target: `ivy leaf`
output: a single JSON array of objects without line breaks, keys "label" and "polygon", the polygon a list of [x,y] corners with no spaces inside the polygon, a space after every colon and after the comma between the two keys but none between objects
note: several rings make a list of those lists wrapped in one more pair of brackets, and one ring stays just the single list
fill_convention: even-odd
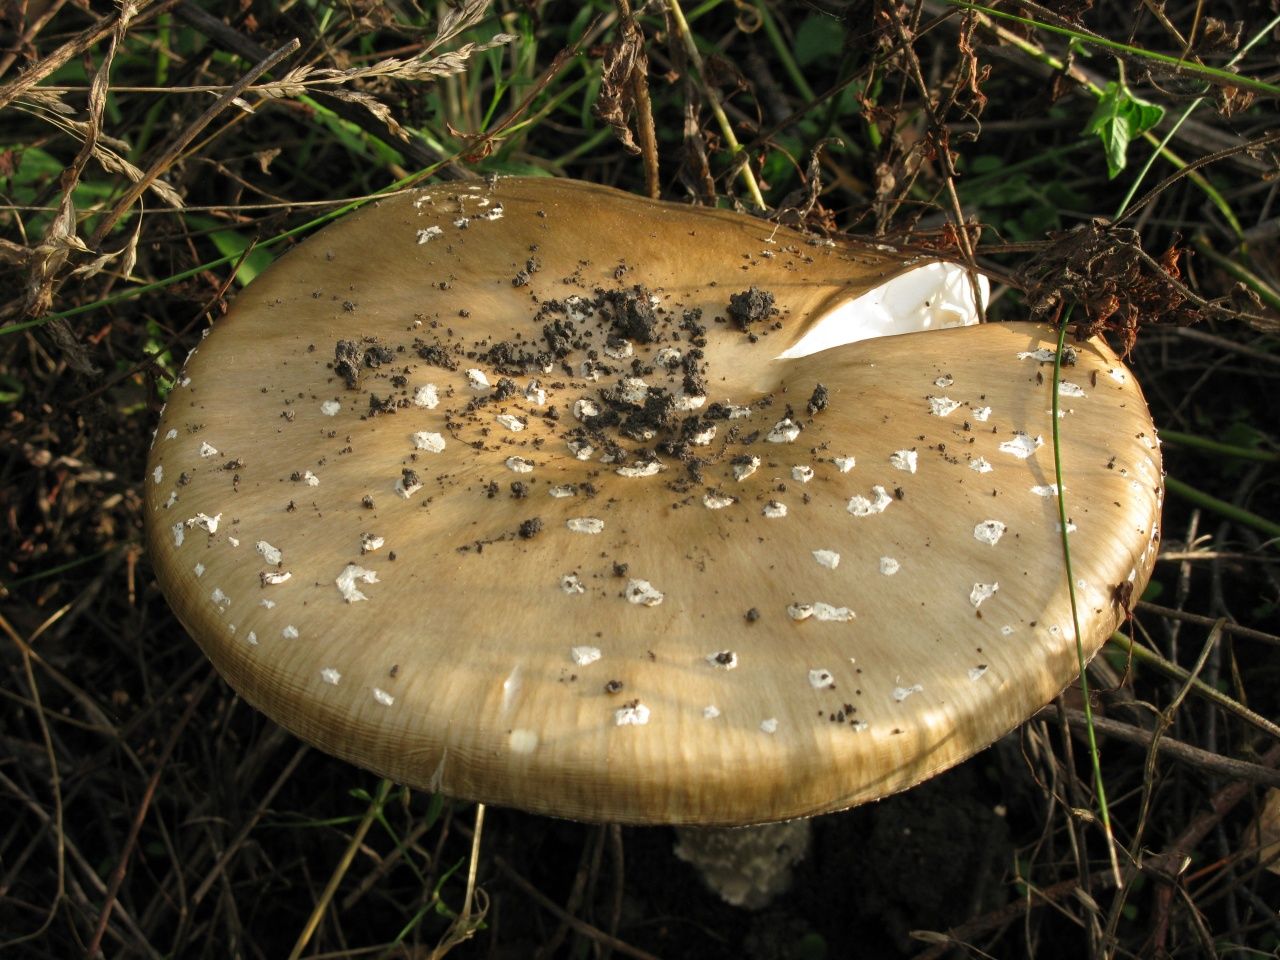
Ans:
[{"label": "ivy leaf", "polygon": [[1084,132],[1097,135],[1103,144],[1107,162],[1109,179],[1113,179],[1126,167],[1128,146],[1132,140],[1154,127],[1164,115],[1163,107],[1136,98],[1122,82],[1109,82]]}]

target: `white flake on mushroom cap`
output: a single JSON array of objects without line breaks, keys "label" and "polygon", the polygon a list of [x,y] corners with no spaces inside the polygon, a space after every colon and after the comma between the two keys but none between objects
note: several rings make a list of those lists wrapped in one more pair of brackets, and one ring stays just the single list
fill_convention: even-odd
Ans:
[{"label": "white flake on mushroom cap", "polygon": [[[634,353],[634,348],[632,343],[628,340],[623,339],[619,345],[612,345],[606,344],[603,350],[604,354],[612,359],[623,360],[630,358]],[[657,362],[662,362],[660,358]]]},{"label": "white flake on mushroom cap", "polygon": [[847,607],[839,607],[823,602],[791,604],[787,608],[788,617],[796,621],[802,621],[812,619],[823,622],[847,622],[856,618],[855,613]]},{"label": "white flake on mushroom cap", "polygon": [[446,440],[440,433],[424,431],[414,432],[412,438],[415,449],[432,453],[442,453],[446,447]]},{"label": "white flake on mushroom cap", "polygon": [[427,409],[434,409],[439,403],[438,391],[436,385],[432,383],[427,383],[416,388],[413,399],[413,403],[417,406]]},{"label": "white flake on mushroom cap", "polygon": [[981,473],[985,473],[992,472],[993,468],[989,462],[984,457],[977,457],[969,462],[969,467],[976,472]]},{"label": "white flake on mushroom cap", "polygon": [[510,456],[505,462],[506,467],[512,471],[518,473],[529,473],[533,471],[535,466],[533,462],[518,456]]},{"label": "white flake on mushroom cap", "polygon": [[732,470],[735,480],[742,482],[755,473],[760,464],[760,458],[755,456],[750,456],[741,462],[732,464]]},{"label": "white flake on mushroom cap", "polygon": [[650,392],[650,387],[643,379],[635,377],[625,377],[619,382],[618,393],[619,399],[626,403],[637,406],[643,405]]},{"label": "white flake on mushroom cap", "polygon": [[717,434],[717,428],[715,424],[709,424],[702,429],[690,435],[689,440],[692,445],[699,446],[709,446]]},{"label": "white flake on mushroom cap", "polygon": [[812,551],[813,558],[822,566],[834,571],[838,566],[840,561],[840,554],[835,551],[827,549],[816,549]]},{"label": "white flake on mushroom cap", "polygon": [[216,534],[222,515],[220,512],[212,517],[204,513],[198,513],[193,517],[186,520],[186,527],[200,527],[210,534]]},{"label": "white flake on mushroom cap", "polygon": [[637,478],[653,476],[664,469],[663,465],[654,459],[640,464],[616,468],[615,472],[620,476],[630,478]]},{"label": "white flake on mushroom cap", "polygon": [[419,480],[407,481],[405,476],[397,478],[394,484],[394,490],[402,497],[407,499],[417,492],[422,489],[423,485]]},{"label": "white flake on mushroom cap", "polygon": [[566,521],[566,525],[569,530],[577,533],[592,534],[600,534],[604,529],[605,525],[604,521],[598,518],[588,517],[579,517],[577,518],[571,518]]},{"label": "white flake on mushroom cap", "polygon": [[[1032,351],[1021,351],[1016,354],[1018,360],[1033,360],[1039,363],[1054,363],[1057,351],[1053,348],[1049,347],[1042,347]],[[1076,350],[1069,346],[1064,349],[1064,363],[1073,365]]]},{"label": "white flake on mushroom cap", "polygon": [[893,468],[914,474],[917,470],[918,460],[918,454],[916,450],[912,449],[906,449],[897,451],[890,456],[889,461]]},{"label": "white flake on mushroom cap", "polygon": [[926,397],[928,402],[930,414],[941,417],[946,417],[960,407],[960,402],[944,396],[941,397],[930,395]]},{"label": "white flake on mushroom cap", "polygon": [[969,602],[976,608],[980,607],[983,602],[993,596],[999,589],[999,583],[984,583],[978,582],[974,583],[969,595]]},{"label": "white flake on mushroom cap", "polygon": [[600,660],[602,656],[602,652],[599,648],[592,646],[583,645],[570,648],[570,654],[571,658],[574,663],[579,666],[586,666],[591,664]]},{"label": "white flake on mushroom cap", "polygon": [[808,676],[809,684],[815,689],[826,689],[835,688],[836,684],[834,677],[829,670],[819,668],[808,670]]},{"label": "white flake on mushroom cap", "polygon": [[801,427],[789,418],[784,418],[776,423],[767,435],[766,440],[772,443],[790,443],[795,441],[801,433]]},{"label": "white flake on mushroom cap", "polygon": [[717,510],[726,508],[730,506],[735,502],[735,497],[706,493],[703,498],[703,503],[706,508],[712,510]]},{"label": "white flake on mushroom cap", "polygon": [[998,520],[989,519],[979,523],[974,527],[973,535],[976,540],[993,546],[997,544],[1006,531],[1006,524]]},{"label": "white flake on mushroom cap", "polygon": [[626,598],[630,603],[652,607],[661,604],[664,598],[664,594],[656,589],[647,579],[628,579],[625,591]]},{"label": "white flake on mushroom cap", "polygon": [[326,400],[321,403],[321,413],[325,416],[331,417],[335,416],[341,411],[342,407],[341,403],[336,400]]},{"label": "white flake on mushroom cap", "polygon": [[883,486],[876,485],[871,488],[875,499],[869,499],[861,495],[854,495],[848,502],[846,506],[847,512],[856,517],[865,517],[884,512],[893,501]]},{"label": "white flake on mushroom cap", "polygon": [[379,581],[375,571],[369,570],[350,562],[336,578],[335,583],[344,600],[348,603],[352,603],[367,600],[367,596],[356,586],[357,582],[368,584],[378,583]]},{"label": "white flake on mushroom cap", "polygon": [[739,664],[739,656],[736,651],[728,650],[723,650],[708,654],[705,658],[706,662],[719,669],[728,670],[734,670]]},{"label": "white flake on mushroom cap", "polygon": [[594,448],[590,443],[585,440],[575,438],[568,441],[567,446],[576,459],[582,461],[589,460],[594,452]]},{"label": "white flake on mushroom cap", "polygon": [[999,450],[1004,453],[1010,454],[1020,459],[1028,459],[1044,442],[1041,436],[1032,437],[1021,431],[1015,433],[1013,439],[1002,442],[999,446]]},{"label": "white flake on mushroom cap", "polygon": [[650,708],[637,700],[635,703],[624,706],[615,711],[615,725],[620,726],[639,726],[646,725],[650,718]]}]

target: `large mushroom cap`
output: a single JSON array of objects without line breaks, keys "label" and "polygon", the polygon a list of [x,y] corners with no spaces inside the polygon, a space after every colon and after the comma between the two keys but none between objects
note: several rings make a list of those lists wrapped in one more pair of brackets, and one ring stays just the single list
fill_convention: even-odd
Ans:
[{"label": "large mushroom cap", "polygon": [[[904,788],[964,759],[1023,721],[1075,677],[1078,663],[1058,526],[1051,433],[1052,331],[1029,323],[982,325],[866,340],[805,355],[792,347],[834,311],[907,266],[899,254],[851,245],[812,245],[798,234],[737,215],[650,202],[594,186],[516,179],[488,187],[434,187],[368,208],[314,237],[253,283],[190,359],[159,425],[146,489],[156,575],[180,618],[237,692],[281,724],[325,750],[412,786],[587,821],[741,824],[829,812]],[[1144,586],[1155,555],[1162,476],[1152,423],[1134,379],[1102,341],[1074,346],[1063,374],[1062,454],[1083,649],[1092,656],[1123,614],[1121,600]],[[930,287],[925,319],[945,326],[953,306]]]}]

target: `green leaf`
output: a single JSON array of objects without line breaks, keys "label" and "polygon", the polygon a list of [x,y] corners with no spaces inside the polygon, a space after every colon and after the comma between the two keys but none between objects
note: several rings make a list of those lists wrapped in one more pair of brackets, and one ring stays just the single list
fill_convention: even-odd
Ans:
[{"label": "green leaf", "polygon": [[1130,142],[1156,125],[1164,115],[1163,108],[1135,97],[1122,82],[1110,82],[1107,86],[1084,132],[1097,135],[1103,144],[1108,167],[1109,178],[1113,179],[1125,168],[1127,161],[1127,150]]},{"label": "green leaf", "polygon": [[[208,231],[209,238],[222,256],[238,258],[250,247],[251,241],[248,237],[229,229],[219,229],[219,223],[211,218],[189,215],[186,220],[190,226],[196,229]],[[274,256],[269,250],[259,247],[255,247],[243,258],[234,280],[242,287],[248,284],[274,260]]]},{"label": "green leaf", "polygon": [[804,20],[796,31],[793,52],[797,62],[802,68],[820,61],[832,61],[839,57],[842,46],[842,32],[830,17],[812,14]]}]

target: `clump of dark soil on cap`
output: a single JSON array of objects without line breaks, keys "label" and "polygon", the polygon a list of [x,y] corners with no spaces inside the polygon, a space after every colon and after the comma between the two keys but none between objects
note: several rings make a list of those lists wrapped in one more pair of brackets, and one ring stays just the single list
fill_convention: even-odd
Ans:
[{"label": "clump of dark soil on cap", "polygon": [[728,311],[730,317],[737,327],[745,331],[753,324],[764,320],[778,312],[774,305],[775,299],[772,293],[753,285],[749,289],[731,296]]}]

